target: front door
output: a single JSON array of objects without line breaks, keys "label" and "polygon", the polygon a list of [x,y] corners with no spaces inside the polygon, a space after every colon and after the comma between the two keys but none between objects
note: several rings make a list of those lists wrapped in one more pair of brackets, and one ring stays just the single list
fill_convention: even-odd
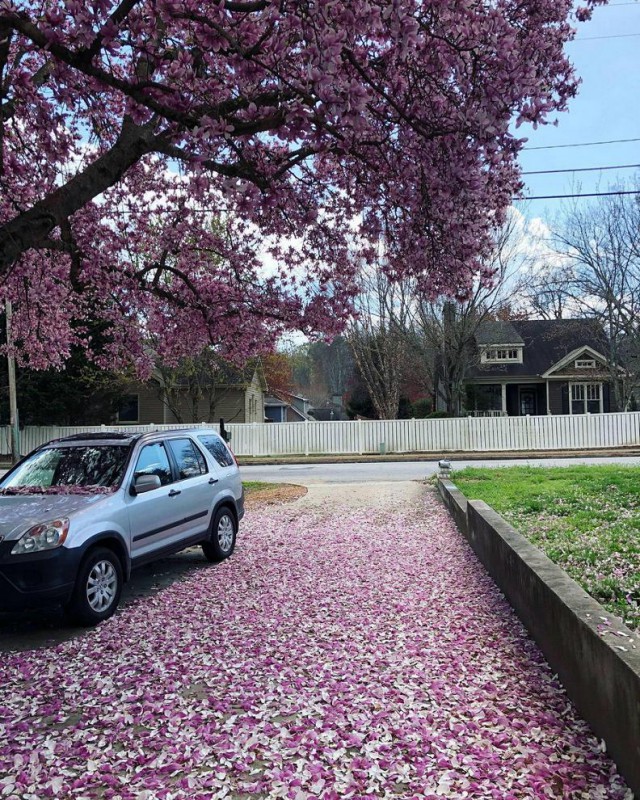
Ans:
[{"label": "front door", "polygon": [[520,389],[520,416],[535,415],[536,413],[536,391],[533,389]]}]

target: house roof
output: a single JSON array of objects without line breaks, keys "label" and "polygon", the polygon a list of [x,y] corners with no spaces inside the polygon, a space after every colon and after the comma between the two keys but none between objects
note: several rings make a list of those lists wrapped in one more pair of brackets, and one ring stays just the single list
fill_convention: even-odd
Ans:
[{"label": "house roof", "polygon": [[266,396],[264,399],[264,406],[275,407],[288,407],[290,404],[276,397],[270,396]]},{"label": "house roof", "polygon": [[481,324],[476,334],[476,341],[478,345],[495,345],[518,344],[523,344],[523,340],[511,322],[507,321],[486,321]]},{"label": "house roof", "polygon": [[306,420],[310,418],[301,410],[291,403],[285,401],[276,396],[268,396],[264,398],[264,408],[284,408],[288,409],[301,420]]},{"label": "house roof", "polygon": [[[496,377],[541,376],[571,352],[587,347],[606,356],[610,350],[601,325],[596,320],[575,319],[562,319],[560,320],[530,320],[514,321],[507,323],[516,332],[523,344],[523,364],[513,363],[478,365],[470,372],[473,377]],[[485,325],[492,326],[496,323],[483,323],[481,337],[476,336],[476,341],[480,344],[504,344],[517,342],[495,342],[487,340],[493,330],[490,326],[485,333]],[[504,335],[504,329],[496,327],[497,335]]]}]

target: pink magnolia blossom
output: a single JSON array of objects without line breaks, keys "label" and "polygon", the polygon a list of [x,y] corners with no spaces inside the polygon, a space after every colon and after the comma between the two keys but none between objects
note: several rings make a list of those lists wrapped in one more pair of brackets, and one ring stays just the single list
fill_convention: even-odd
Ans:
[{"label": "pink magnolia blossom", "polygon": [[[370,254],[364,243],[386,238],[390,274],[417,277],[424,292],[463,294],[478,269],[479,259],[521,183],[516,158],[522,142],[509,132],[512,121],[540,123],[566,106],[578,85],[562,46],[573,37],[570,0],[497,0],[488,4],[458,0],[375,0],[275,2],[271,0],[99,0],[0,0],[0,300],[11,299],[15,310],[15,347],[22,360],[36,367],[62,364],[73,346],[85,347],[106,364],[129,362],[148,372],[145,338],[160,333],[169,360],[213,344],[226,356],[240,359],[272,345],[282,331],[294,328],[330,335],[340,329],[350,309],[356,265]],[[260,255],[267,252],[275,267],[265,276]],[[106,332],[99,343],[90,339],[97,320]],[[595,0],[589,0],[578,16],[586,18]]]}]

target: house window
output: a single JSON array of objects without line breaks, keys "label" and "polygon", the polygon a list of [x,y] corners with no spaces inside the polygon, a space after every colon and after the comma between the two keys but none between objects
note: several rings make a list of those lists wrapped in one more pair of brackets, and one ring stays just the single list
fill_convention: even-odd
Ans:
[{"label": "house window", "polygon": [[125,423],[139,422],[139,394],[124,395],[120,403],[120,407],[118,411],[118,422]]},{"label": "house window", "polygon": [[571,384],[571,414],[581,414],[588,413],[593,414],[598,413],[602,413],[602,384],[598,383],[593,383],[589,384]]},{"label": "house window", "polygon": [[575,364],[575,369],[596,369],[596,363],[595,359],[576,359]]},{"label": "house window", "polygon": [[522,348],[491,348],[483,351],[482,356],[482,363],[501,363],[505,362],[522,363]]}]

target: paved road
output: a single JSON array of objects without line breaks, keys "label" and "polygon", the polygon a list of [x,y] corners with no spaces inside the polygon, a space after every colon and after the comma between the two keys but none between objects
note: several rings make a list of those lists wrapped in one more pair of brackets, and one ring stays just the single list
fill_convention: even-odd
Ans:
[{"label": "paved road", "polygon": [[3,796],[138,800],[213,798],[379,798],[385,800],[424,798],[624,800],[627,788],[565,695],[541,655],[430,489],[416,482],[312,486],[306,497],[293,503],[248,512],[235,556],[221,565],[205,568],[126,608],[114,618],[80,638],[47,649],[3,655],[0,666],[0,777]]},{"label": "paved road", "polygon": [[[432,461],[398,462],[343,463],[329,464],[300,464],[245,466],[241,467],[241,474],[244,480],[251,481],[298,483],[303,485],[321,483],[343,483],[375,481],[403,481],[422,480],[431,476],[438,471],[437,460]],[[531,459],[510,459],[485,461],[479,460],[469,461],[450,459],[454,471],[466,467],[504,467],[520,465],[539,466],[566,466],[578,464],[619,464],[631,466],[640,466],[640,457],[588,457]]]}]

